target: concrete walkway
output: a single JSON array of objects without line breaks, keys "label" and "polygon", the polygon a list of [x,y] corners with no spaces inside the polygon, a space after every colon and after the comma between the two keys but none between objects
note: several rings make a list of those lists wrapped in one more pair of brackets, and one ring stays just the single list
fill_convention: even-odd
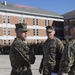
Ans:
[{"label": "concrete walkway", "polygon": [[[9,59],[9,55],[0,55],[0,75],[10,75],[11,69],[10,60]],[[39,73],[38,71],[40,63],[42,56],[38,55],[36,55],[36,60],[34,64],[32,65],[31,66],[33,75],[38,75],[42,75],[40,74]]]}]

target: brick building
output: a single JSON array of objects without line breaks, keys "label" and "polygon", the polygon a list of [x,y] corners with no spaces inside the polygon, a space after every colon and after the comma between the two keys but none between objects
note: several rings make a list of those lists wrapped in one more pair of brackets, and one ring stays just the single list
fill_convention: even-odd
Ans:
[{"label": "brick building", "polygon": [[75,25],[75,10],[71,11],[62,15],[64,18],[64,38],[66,39],[70,39],[71,38],[70,34],[68,30],[68,27],[72,25]]},{"label": "brick building", "polygon": [[59,14],[54,12],[45,10],[38,8],[27,6],[16,4],[7,3],[6,1],[4,2],[0,2],[0,44],[4,45],[5,44],[11,44],[13,42],[13,38],[14,39],[16,34],[15,33],[15,23],[19,23],[23,22],[27,23],[27,26],[30,31],[28,33],[27,42],[37,42],[35,43],[43,41],[47,38],[45,31],[45,27],[48,25],[52,26],[51,25],[55,26],[56,32],[55,36],[56,36],[61,39],[64,39],[64,32],[63,34],[64,26],[63,28],[64,21],[63,17]]}]

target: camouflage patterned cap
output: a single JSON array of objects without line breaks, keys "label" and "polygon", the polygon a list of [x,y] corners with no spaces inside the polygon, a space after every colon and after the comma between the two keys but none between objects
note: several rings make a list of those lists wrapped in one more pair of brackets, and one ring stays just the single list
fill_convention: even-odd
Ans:
[{"label": "camouflage patterned cap", "polygon": [[15,23],[16,29],[17,30],[26,31],[30,31],[27,29],[27,24],[25,23],[17,23],[16,25]]},{"label": "camouflage patterned cap", "polygon": [[51,32],[55,30],[53,26],[47,26],[46,29],[47,32]]}]

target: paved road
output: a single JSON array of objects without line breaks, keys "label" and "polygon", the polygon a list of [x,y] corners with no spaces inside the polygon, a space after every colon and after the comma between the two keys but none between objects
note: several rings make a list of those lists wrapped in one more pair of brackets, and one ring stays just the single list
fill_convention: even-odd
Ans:
[{"label": "paved road", "polygon": [[[11,69],[10,60],[9,59],[9,55],[0,55],[0,75],[10,75]],[[31,65],[32,69],[33,75],[42,75],[40,74],[39,74],[38,70],[42,56],[38,55],[37,54],[35,64]]]}]

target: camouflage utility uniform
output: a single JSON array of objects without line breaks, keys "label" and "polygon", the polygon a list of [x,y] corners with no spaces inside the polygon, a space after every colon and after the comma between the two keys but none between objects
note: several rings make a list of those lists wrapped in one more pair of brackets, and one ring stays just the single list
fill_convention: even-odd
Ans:
[{"label": "camouflage utility uniform", "polygon": [[29,59],[29,49],[27,45],[26,46],[26,42],[25,44],[20,38],[15,38],[15,40],[14,40],[10,49],[10,60],[12,68],[11,75],[32,75],[30,62]]},{"label": "camouflage utility uniform", "polygon": [[73,39],[73,40],[69,42],[66,46],[64,50],[60,64],[60,71],[62,71],[64,73],[68,73],[70,75],[75,75],[75,39]]},{"label": "camouflage utility uniform", "polygon": [[[58,73],[59,68],[59,64],[63,50],[64,47],[63,44],[58,38],[54,37],[54,38],[50,40],[48,39],[46,40],[43,46],[43,58],[41,63],[40,68],[43,68],[43,75],[51,75],[51,73]],[[42,64],[43,62],[43,66]]]}]

